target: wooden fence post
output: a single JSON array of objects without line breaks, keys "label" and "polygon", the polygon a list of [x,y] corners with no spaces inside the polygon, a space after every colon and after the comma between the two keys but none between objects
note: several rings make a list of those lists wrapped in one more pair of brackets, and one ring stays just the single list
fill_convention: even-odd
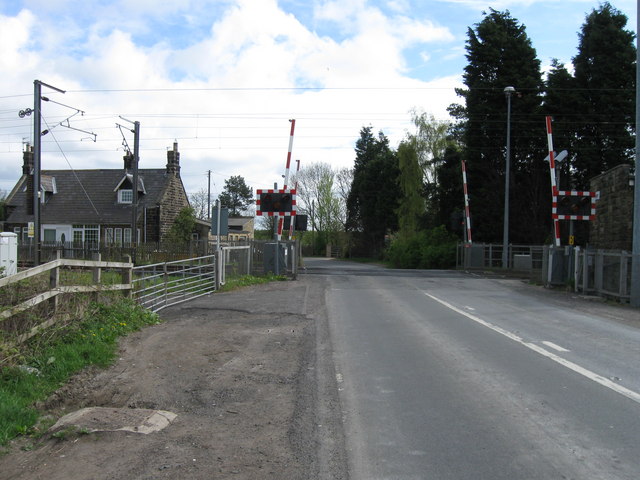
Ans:
[{"label": "wooden fence post", "polygon": [[124,258],[125,262],[131,264],[131,267],[127,267],[123,268],[121,273],[122,275],[122,283],[125,284],[131,285],[131,288],[124,290],[124,294],[126,298],[133,298],[133,287],[132,283],[133,277],[133,265],[131,261],[131,256],[125,254]]},{"label": "wooden fence post", "polygon": [[[50,271],[50,279],[49,286],[51,291],[59,287],[60,280],[60,268],[56,267]],[[58,304],[58,300],[59,296],[57,295],[50,299],[50,307],[54,315],[57,310]],[[61,251],[56,249],[56,260],[61,260]]]},{"label": "wooden fence post", "polygon": [[[101,282],[101,268],[98,266],[92,268],[93,278],[93,283],[97,291],[93,295],[95,303],[99,301],[99,286]],[[101,260],[101,253],[97,252],[93,252],[91,256],[93,261],[100,262]]]}]

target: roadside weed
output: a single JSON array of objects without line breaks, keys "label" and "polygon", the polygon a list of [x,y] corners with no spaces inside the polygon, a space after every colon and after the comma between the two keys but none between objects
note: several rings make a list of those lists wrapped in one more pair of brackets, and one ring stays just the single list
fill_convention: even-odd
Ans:
[{"label": "roadside weed", "polygon": [[7,366],[0,368],[0,446],[17,436],[31,434],[39,415],[34,406],[35,402],[43,400],[70,378],[73,374],[90,365],[106,366],[112,363],[115,358],[118,338],[141,328],[146,325],[156,324],[159,320],[157,315],[145,310],[131,301],[122,298],[111,304],[95,304],[91,306],[83,320],[67,326],[65,331],[42,341],[34,342],[31,349],[26,345],[21,357],[25,364]]}]

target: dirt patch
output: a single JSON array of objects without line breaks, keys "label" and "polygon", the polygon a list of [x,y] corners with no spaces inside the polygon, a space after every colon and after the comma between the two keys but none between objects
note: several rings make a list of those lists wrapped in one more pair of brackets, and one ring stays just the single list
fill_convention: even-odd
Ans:
[{"label": "dirt patch", "polygon": [[85,407],[106,407],[114,409],[149,409],[171,412],[177,415],[165,429],[146,435],[124,431],[101,431],[90,433],[81,428],[64,435],[49,433],[33,445],[18,441],[7,455],[0,457],[0,478],[5,479],[205,479],[220,478],[249,479],[276,478],[283,479],[343,478],[344,462],[340,420],[332,415],[336,400],[327,354],[329,346],[321,344],[322,366],[317,361],[318,330],[323,338],[323,287],[306,281],[269,284],[224,294],[215,294],[162,311],[165,323],[138,332],[123,340],[118,361],[110,369],[84,371],[49,398],[42,407],[56,418]]}]

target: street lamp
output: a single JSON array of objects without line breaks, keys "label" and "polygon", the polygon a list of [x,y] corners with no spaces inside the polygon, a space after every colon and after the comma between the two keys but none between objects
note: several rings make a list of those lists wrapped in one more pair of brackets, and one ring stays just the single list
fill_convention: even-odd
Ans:
[{"label": "street lamp", "polygon": [[517,90],[512,86],[507,86],[504,91],[507,101],[507,126],[506,149],[505,189],[504,212],[503,242],[502,261],[502,267],[506,269],[508,266],[508,261],[509,257],[508,253],[509,235],[509,199],[510,161],[510,152],[511,148],[510,144],[511,128],[511,95]]}]

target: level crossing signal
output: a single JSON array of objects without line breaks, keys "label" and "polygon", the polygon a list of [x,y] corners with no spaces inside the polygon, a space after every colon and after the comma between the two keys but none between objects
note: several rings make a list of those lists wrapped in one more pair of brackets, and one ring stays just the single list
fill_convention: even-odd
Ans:
[{"label": "level crossing signal", "polygon": [[594,220],[596,213],[596,196],[597,192],[581,191],[557,191],[558,195],[553,197],[552,215],[554,219],[561,220]]},{"label": "level crossing signal", "polygon": [[257,208],[256,215],[266,215],[271,216],[275,215],[286,216],[291,216],[296,215],[296,192],[294,188],[290,190],[257,190],[257,197],[256,204]]}]

